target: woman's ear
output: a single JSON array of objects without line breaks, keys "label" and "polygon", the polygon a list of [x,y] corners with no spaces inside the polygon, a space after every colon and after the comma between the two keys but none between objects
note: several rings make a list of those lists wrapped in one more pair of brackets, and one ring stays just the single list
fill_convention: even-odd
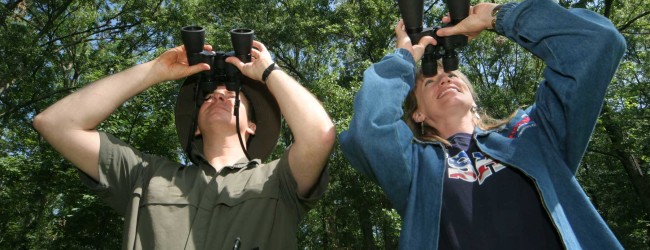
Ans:
[{"label": "woman's ear", "polygon": [[424,116],[422,113],[415,111],[412,115],[412,119],[416,122],[418,123],[423,122],[425,117]]}]

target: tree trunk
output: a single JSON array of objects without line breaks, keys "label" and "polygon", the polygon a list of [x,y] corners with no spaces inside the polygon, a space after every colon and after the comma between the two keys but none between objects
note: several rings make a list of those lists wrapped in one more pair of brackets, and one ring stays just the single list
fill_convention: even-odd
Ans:
[{"label": "tree trunk", "polygon": [[370,206],[366,196],[362,195],[365,192],[360,187],[356,185],[352,185],[353,193],[360,194],[357,201],[354,204],[354,209],[356,210],[359,217],[359,223],[362,235],[363,243],[363,249],[377,249],[374,239],[373,228],[373,223],[371,219]]},{"label": "tree trunk", "polygon": [[[601,120],[605,128],[607,135],[612,143],[611,145],[612,151],[617,155],[619,160],[623,166],[642,205],[642,209],[645,214],[645,218],[650,217],[650,179],[643,170],[641,162],[638,156],[628,152],[626,149],[631,148],[623,143],[624,134],[620,126],[617,125],[613,120],[611,116],[612,112],[611,108],[606,103],[603,107],[603,112],[601,116]],[[650,228],[648,228],[648,233],[650,237]]]},{"label": "tree trunk", "polygon": [[361,228],[363,237],[364,249],[377,249],[377,245],[376,247],[374,240],[372,226],[373,228],[372,222],[370,218],[370,214],[368,208],[358,207],[357,207],[359,214],[359,221]]}]

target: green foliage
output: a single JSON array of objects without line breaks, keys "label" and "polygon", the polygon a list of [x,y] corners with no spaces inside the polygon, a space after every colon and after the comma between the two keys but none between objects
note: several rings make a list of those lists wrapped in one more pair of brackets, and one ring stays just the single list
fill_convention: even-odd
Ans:
[{"label": "green foliage", "polygon": [[[393,28],[399,17],[396,1],[368,0],[286,0],[256,1],[251,0],[133,1],[29,1],[7,0],[0,6],[0,55],[5,63],[0,64],[0,243],[0,249],[115,249],[120,247],[123,220],[94,196],[78,180],[78,170],[57,153],[32,129],[31,120],[34,115],[68,94],[98,79],[151,59],[168,49],[180,44],[180,26],[200,25],[206,28],[206,41],[217,50],[231,50],[228,31],[234,28],[250,28],[256,30],[256,39],[265,43],[279,64],[319,98],[334,121],[339,132],[346,129],[352,116],[352,99],[360,87],[364,69],[395,49]],[[648,180],[650,155],[648,92],[650,66],[648,0],[598,1],[559,1],[565,7],[589,8],[609,17],[628,40],[628,52],[610,87],[603,114],[577,176],[598,210],[624,246],[629,249],[650,249],[650,207],[644,205],[643,187],[633,180]],[[301,225],[299,237],[301,247],[311,249],[396,249],[401,220],[379,187],[351,168],[337,145],[330,158],[328,167],[332,177],[328,192],[315,209],[310,212]],[[495,117],[506,117],[517,107],[531,104],[544,66],[543,62],[505,38],[485,31],[481,36],[461,51],[461,70],[469,77],[478,93],[481,107]],[[131,99],[99,126],[100,130],[109,132],[145,152],[181,160],[173,120],[173,111],[179,81],[160,84]],[[445,11],[441,1],[425,1],[427,26],[435,25]],[[291,142],[291,134],[285,124],[275,157]],[[638,159],[638,172],[631,171],[624,159]]]}]

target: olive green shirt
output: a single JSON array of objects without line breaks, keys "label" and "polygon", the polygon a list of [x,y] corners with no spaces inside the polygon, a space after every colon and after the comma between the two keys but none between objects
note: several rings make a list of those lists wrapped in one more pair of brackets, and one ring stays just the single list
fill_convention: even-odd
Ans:
[{"label": "olive green shirt", "polygon": [[142,153],[109,134],[100,133],[101,142],[99,158],[99,183],[84,175],[81,179],[109,205],[125,216],[125,223],[122,249],[232,249],[237,243],[241,249],[297,249],[296,234],[299,222],[325,191],[329,177],[327,170],[323,171],[319,180],[307,198],[296,194],[297,184],[288,165],[287,152],[279,159],[262,165],[259,160],[247,161],[243,159],[235,165],[225,167],[219,174],[207,163],[185,166],[162,157]]}]

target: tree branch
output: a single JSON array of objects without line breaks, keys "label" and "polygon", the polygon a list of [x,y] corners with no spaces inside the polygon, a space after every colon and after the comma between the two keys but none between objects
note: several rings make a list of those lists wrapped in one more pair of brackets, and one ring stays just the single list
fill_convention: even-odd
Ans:
[{"label": "tree branch", "polygon": [[626,29],[630,27],[633,23],[639,19],[640,19],[648,15],[650,15],[650,11],[647,11],[643,13],[632,19],[624,24],[618,28],[619,32],[623,32]]},{"label": "tree branch", "polygon": [[6,22],[7,16],[11,15],[11,14],[23,1],[21,0],[17,0],[19,1],[10,1],[3,5],[5,10],[4,9],[1,13],[0,11],[0,27],[4,27],[6,26]]},{"label": "tree branch", "polygon": [[18,110],[31,105],[38,102],[51,97],[54,95],[56,95],[60,94],[64,92],[69,92],[78,88],[80,87],[69,87],[71,88],[66,88],[58,90],[58,91],[41,96],[27,101],[12,107],[4,112],[0,113],[0,120],[3,120],[17,110]]},{"label": "tree branch", "polygon": [[608,151],[604,151],[596,149],[594,149],[590,147],[591,148],[588,148],[587,152],[599,154],[615,158],[619,160],[621,160],[620,156],[614,153]]},{"label": "tree branch", "polygon": [[[305,76],[302,74],[300,72],[291,62],[291,61],[286,58],[282,53],[277,53],[276,56],[277,59],[282,62],[282,67],[292,73],[293,73],[293,75],[297,76],[299,82],[301,82],[305,80]],[[282,52],[282,49],[278,51]]]}]

